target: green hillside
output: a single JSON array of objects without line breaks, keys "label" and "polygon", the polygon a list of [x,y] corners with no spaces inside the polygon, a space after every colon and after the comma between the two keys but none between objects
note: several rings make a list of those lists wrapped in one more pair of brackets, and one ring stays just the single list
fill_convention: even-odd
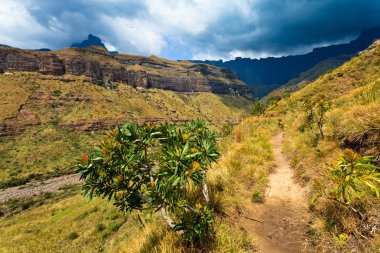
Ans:
[{"label": "green hillside", "polygon": [[[339,68],[327,74],[281,101],[266,112],[268,117],[274,116],[281,117],[285,126],[285,137],[284,148],[301,183],[310,187],[310,200],[318,191],[317,183],[326,181],[327,165],[335,161],[347,148],[352,149],[360,155],[371,155],[379,158],[380,152],[380,42],[376,41],[370,48]],[[378,211],[380,207],[380,202],[372,192],[361,188],[359,194],[350,204],[367,215],[365,220],[361,220],[346,208],[332,201],[324,199],[311,206],[312,219],[309,228],[308,248],[321,252],[377,252],[380,246],[379,233],[376,225],[380,219]],[[325,139],[320,139],[318,128],[307,129],[303,127],[305,120],[305,113],[302,108],[302,102],[322,96],[331,103],[331,109],[326,114],[324,129],[326,135]],[[341,234],[348,235],[349,240],[340,243],[338,239]]]},{"label": "green hillside", "polygon": [[196,118],[205,119],[211,122],[215,129],[219,129],[227,121],[236,123],[247,115],[251,102],[244,98],[232,95],[222,95],[210,93],[181,93],[157,89],[136,89],[126,85],[114,83],[114,89],[110,89],[88,82],[87,77],[70,75],[60,76],[50,76],[33,73],[22,72],[0,76],[0,127],[1,131],[0,144],[0,188],[14,184],[19,184],[30,180],[73,172],[72,165],[75,160],[98,141],[102,136],[102,132],[124,122],[181,122]]},{"label": "green hillside", "polygon": [[[310,203],[314,196],[322,191],[328,192],[339,184],[330,178],[328,166],[336,166],[335,161],[345,152],[357,157],[371,155],[378,159],[380,152],[380,42],[378,41],[367,50],[347,63],[267,108],[264,115],[247,117],[219,142],[222,156],[208,173],[208,184],[211,192],[216,222],[215,233],[206,246],[189,245],[182,242],[179,235],[170,231],[156,214],[140,213],[145,225],[141,225],[136,215],[125,215],[116,211],[106,200],[98,199],[89,202],[78,194],[78,189],[68,189],[66,194],[54,194],[36,199],[23,208],[12,208],[12,203],[7,203],[10,212],[0,218],[0,251],[11,252],[34,250],[41,252],[59,251],[70,252],[91,252],[95,251],[114,252],[259,252],[258,235],[247,231],[244,226],[248,222],[261,223],[252,216],[244,216],[263,203],[270,192],[268,188],[270,174],[275,170],[276,159],[272,139],[280,132],[284,132],[283,148],[295,173],[297,182],[305,187],[307,197],[304,204],[308,213],[303,217],[305,233],[300,238],[306,252],[377,252],[380,247],[380,232],[378,228],[380,221],[380,203],[375,193],[365,185],[359,185],[352,196],[351,202],[343,204],[324,195],[314,203]],[[213,124],[219,126],[226,120],[245,116],[245,110],[250,104],[240,99],[231,100],[226,97],[207,94],[181,94],[159,91],[143,92],[133,90],[117,97],[127,96],[134,91],[140,102],[152,105],[143,109],[144,114],[129,114],[132,120],[138,120],[137,115],[157,116],[178,119],[184,119],[194,114],[207,119],[213,119]],[[78,150],[85,149],[101,137],[96,133],[79,131],[78,122],[91,112],[86,101],[81,101],[78,105],[72,101],[72,110],[59,111],[56,107],[41,117],[44,124],[34,126],[14,137],[3,137],[5,142],[14,143],[24,139],[32,147],[37,131],[47,131],[46,135],[59,136],[69,130],[78,145],[67,157],[79,156]],[[106,90],[102,93],[95,92],[101,87],[94,86],[92,91],[87,93],[87,88],[82,91],[93,99],[95,107],[105,109],[107,117],[117,118],[124,113],[107,106],[107,99],[115,98],[114,104],[126,105],[128,100],[112,97],[116,93],[124,93],[124,88],[118,91]],[[305,101],[322,100],[329,105],[323,123],[324,139],[316,125],[306,120],[310,110],[305,110]],[[183,110],[188,105],[200,105],[199,109],[190,112]],[[22,103],[28,98],[14,94],[14,100]],[[207,110],[211,103],[215,109],[215,114]],[[7,105],[8,117],[12,114],[12,107]],[[23,87],[14,88],[8,87],[16,93]],[[13,150],[10,144],[3,155]],[[277,207],[270,210],[274,213],[282,210]],[[155,111],[158,105],[164,103],[162,109]],[[93,119],[99,119],[99,112],[93,115]],[[53,114],[59,120],[51,122]],[[73,134],[81,136],[80,142]],[[64,81],[59,88],[66,87]],[[372,165],[379,166],[378,160]],[[277,225],[276,230],[284,229]],[[351,181],[347,177],[342,181]]]},{"label": "green hillside", "polygon": [[290,80],[285,84],[266,95],[266,98],[269,100],[274,97],[282,97],[301,89],[302,88],[311,83],[323,75],[331,71],[340,66],[351,59],[353,57],[350,55],[343,55],[324,60],[320,62],[306,71],[299,74],[299,76]]}]

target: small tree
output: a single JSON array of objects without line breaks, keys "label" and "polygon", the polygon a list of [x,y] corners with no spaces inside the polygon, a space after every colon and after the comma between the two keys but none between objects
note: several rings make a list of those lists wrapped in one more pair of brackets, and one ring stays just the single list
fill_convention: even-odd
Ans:
[{"label": "small tree", "polygon": [[361,157],[352,150],[347,149],[332,165],[327,166],[327,175],[325,175],[321,181],[316,181],[314,186],[317,186],[318,192],[311,201],[312,204],[321,197],[333,200],[347,207],[358,215],[363,219],[364,215],[350,205],[353,199],[358,196],[357,193],[365,189],[368,189],[374,193],[378,199],[380,196],[378,185],[380,182],[380,172],[379,174],[380,167],[376,166],[374,157],[370,156],[365,156]]},{"label": "small tree", "polygon": [[277,124],[280,129],[284,129],[284,124],[282,120],[283,119],[278,119],[278,120]]},{"label": "small tree", "polygon": [[314,122],[317,126],[319,130],[322,139],[324,139],[325,135],[323,129],[326,118],[325,116],[326,112],[330,110],[331,108],[331,104],[330,102],[325,100],[323,96],[320,96],[314,99],[306,100],[303,104],[303,110],[305,111],[306,115],[306,125],[310,126],[310,128]]},{"label": "small tree", "polygon": [[251,111],[252,115],[256,115],[256,116],[264,114],[265,110],[266,110],[266,106],[264,102],[260,100],[255,100],[255,101],[252,106],[252,110]]},{"label": "small tree", "polygon": [[234,124],[231,122],[228,121],[226,122],[222,125],[222,130],[221,128],[220,134],[222,137],[226,137],[226,136],[230,135],[234,127]]},{"label": "small tree", "polygon": [[153,125],[149,124],[140,125],[127,123],[123,127],[119,127],[110,132],[103,142],[92,150],[91,154],[83,156],[78,166],[78,170],[84,183],[83,190],[84,195],[90,197],[99,196],[114,200],[114,205],[127,212],[147,210],[160,211],[163,218],[168,225],[176,231],[183,231],[184,238],[192,241],[203,238],[209,233],[212,221],[212,210],[209,205],[210,199],[206,183],[206,173],[211,163],[215,161],[220,155],[216,145],[216,135],[208,129],[205,122],[197,120],[187,123],[181,129],[172,124]]}]

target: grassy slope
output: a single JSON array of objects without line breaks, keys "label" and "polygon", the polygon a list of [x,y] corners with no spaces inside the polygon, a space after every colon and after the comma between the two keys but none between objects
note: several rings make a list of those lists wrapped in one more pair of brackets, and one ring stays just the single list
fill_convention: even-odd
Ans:
[{"label": "grassy slope", "polygon": [[[363,155],[380,155],[380,43],[377,44],[354,59],[297,92],[293,94],[287,99],[280,101],[277,106],[272,108],[268,113],[272,115],[281,115],[285,124],[285,139],[284,148],[289,157],[298,177],[303,184],[312,185],[313,180],[318,179],[325,171],[325,164],[332,162],[341,154],[343,148],[353,148]],[[377,252],[380,247],[380,240],[378,231],[375,224],[380,223],[380,204],[372,194],[363,192],[358,200],[351,204],[366,212],[368,216],[368,220],[362,222],[344,208],[329,201],[322,200],[313,207],[314,218],[309,231],[310,238],[308,242],[310,249],[325,252],[347,252],[351,251],[364,252]],[[307,99],[315,97],[324,94],[328,100],[332,102],[332,110],[327,113],[325,128],[327,138],[320,140],[317,136],[318,132],[316,128],[302,132],[298,130],[304,119],[304,113],[299,106]],[[349,239],[342,247],[335,237],[347,232]],[[374,228],[373,233],[369,231]]]},{"label": "grassy slope", "polygon": [[[92,252],[101,249],[108,252],[198,252],[197,249],[189,248],[182,244],[178,236],[167,230],[166,226],[156,214],[142,214],[146,227],[141,226],[134,215],[124,215],[120,213],[105,200],[100,199],[89,201],[77,194],[52,201],[48,199],[37,204],[24,211],[0,218],[0,252],[32,252],[30,251],[47,252],[55,251],[62,252]],[[209,187],[212,194],[212,201],[216,211],[216,238],[208,244],[207,252],[253,252],[255,248],[253,239],[238,227],[234,219],[240,211],[249,207],[253,196],[263,195],[267,176],[273,166],[272,136],[278,131],[275,120],[269,119],[249,118],[236,127],[232,133],[221,142],[222,156],[219,162],[212,167],[208,174]],[[80,236],[72,240],[68,237],[71,232],[75,232]],[[104,224],[104,229],[100,232],[98,224]]]},{"label": "grassy slope", "polygon": [[281,97],[286,96],[287,93],[291,93],[299,90],[317,79],[327,73],[340,66],[344,63],[350,60],[352,57],[350,54],[345,56],[339,56],[327,59],[321,62],[304,72],[300,73],[299,77],[293,78],[289,82],[269,93],[266,97],[269,101],[273,97]]},{"label": "grassy slope", "polygon": [[[209,182],[213,197],[213,203],[218,212],[217,220],[221,225],[217,226],[216,239],[207,250],[214,252],[235,252],[254,251],[251,238],[238,228],[233,217],[241,210],[248,207],[253,196],[260,195],[263,191],[267,176],[273,165],[273,156],[271,144],[272,136],[278,131],[277,120],[282,119],[285,124],[285,140],[284,147],[301,182],[307,184],[319,176],[319,172],[324,171],[324,163],[334,161],[347,143],[354,143],[359,152],[377,154],[377,150],[373,143],[379,143],[379,126],[375,124],[379,119],[380,96],[379,91],[380,45],[370,50],[297,92],[268,110],[265,117],[252,117],[242,122],[222,143],[223,155],[219,162],[209,171]],[[33,240],[45,240],[48,236],[45,232],[52,228],[54,232],[49,245],[63,244],[69,252],[71,248],[82,249],[94,249],[99,246],[101,232],[94,232],[98,221],[109,227],[107,217],[112,208],[100,200],[87,203],[78,195],[56,202],[56,208],[61,207],[63,212],[62,221],[68,227],[73,227],[80,236],[74,240],[68,240],[67,235],[72,229],[58,231],[52,219],[51,204],[35,207],[10,217],[0,218],[0,232],[4,235],[0,240],[0,245],[11,252]],[[352,250],[359,252],[377,252],[380,246],[378,231],[373,234],[365,234],[369,238],[365,240],[357,233],[364,233],[363,227],[374,228],[374,224],[379,221],[379,203],[372,195],[363,193],[362,200],[352,203],[365,209],[371,218],[364,223],[360,222],[343,208],[323,201],[312,208],[313,220],[310,224],[308,246],[311,251],[328,252],[348,252]],[[105,237],[103,244],[106,252],[190,252],[179,241],[176,235],[167,232],[160,222],[156,225],[148,222],[146,228],[140,230],[138,224],[130,225],[129,217],[121,228]],[[302,100],[324,93],[333,104],[333,109],[327,115],[326,133],[328,137],[324,140],[317,140],[315,130],[301,132],[297,130],[303,119],[304,115],[299,106]],[[97,209],[93,217],[83,219],[80,227],[75,217],[80,213],[96,209],[93,205],[103,206]],[[342,247],[334,237],[344,232],[349,235],[349,239]],[[27,226],[42,232],[38,238],[24,230]],[[87,236],[95,240],[86,240]],[[132,230],[133,236],[127,235]],[[41,248],[41,252],[49,250]]]},{"label": "grassy slope", "polygon": [[[82,122],[118,120],[123,121],[140,121],[145,119],[160,118],[171,121],[199,118],[210,120],[216,129],[226,121],[238,121],[245,116],[250,105],[250,101],[240,97],[202,93],[186,94],[156,89],[148,90],[137,90],[125,85],[119,85],[117,90],[110,90],[85,81],[86,77],[67,76],[59,77],[40,75],[33,73],[19,73],[11,75],[0,75],[0,123],[9,122],[9,118],[15,118],[14,125],[36,121],[40,122],[40,125],[29,128],[18,136],[12,136],[0,137],[0,183],[12,182],[17,184],[17,180],[24,180],[31,177],[35,174],[57,174],[70,172],[73,161],[100,139],[102,133],[96,133],[66,130],[65,126]],[[17,116],[21,107],[26,112],[24,117]]]}]

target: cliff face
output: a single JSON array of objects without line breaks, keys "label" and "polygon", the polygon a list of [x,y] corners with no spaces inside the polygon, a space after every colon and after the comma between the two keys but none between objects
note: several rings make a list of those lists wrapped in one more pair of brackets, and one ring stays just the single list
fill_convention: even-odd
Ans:
[{"label": "cliff face", "polygon": [[112,87],[113,83],[123,83],[134,87],[157,88],[182,92],[211,92],[219,94],[237,94],[249,99],[253,98],[251,89],[236,76],[232,71],[211,66],[204,64],[196,64],[188,62],[181,62],[171,61],[155,57],[143,57],[120,54],[111,54],[102,47],[73,48],[56,51],[37,51],[23,50],[4,46],[0,46],[0,73],[11,72],[38,72],[44,74],[60,76],[67,74],[76,75],[83,75],[90,78],[91,82],[108,87]]}]

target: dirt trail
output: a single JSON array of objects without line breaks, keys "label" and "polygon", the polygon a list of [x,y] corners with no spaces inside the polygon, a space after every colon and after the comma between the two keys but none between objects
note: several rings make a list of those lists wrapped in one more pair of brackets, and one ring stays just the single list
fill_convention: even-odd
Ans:
[{"label": "dirt trail", "polygon": [[240,221],[242,225],[247,232],[251,233],[258,244],[259,252],[268,253],[293,253],[302,252],[302,244],[304,240],[305,228],[305,224],[307,221],[307,201],[305,197],[305,190],[293,180],[293,172],[290,167],[288,160],[282,152],[281,146],[283,135],[282,133],[274,137],[274,154],[276,158],[276,169],[274,173],[270,175],[270,179],[267,196],[264,203],[253,205],[252,209],[244,216],[256,219],[259,221],[253,221],[242,217]]},{"label": "dirt trail", "polygon": [[5,202],[11,199],[24,199],[33,197],[45,192],[52,192],[52,193],[60,191],[60,188],[69,185],[78,184],[80,183],[79,179],[79,175],[75,174],[67,175],[49,179],[44,181],[34,182],[28,183],[24,185],[20,186],[12,187],[0,190],[0,203]]}]

